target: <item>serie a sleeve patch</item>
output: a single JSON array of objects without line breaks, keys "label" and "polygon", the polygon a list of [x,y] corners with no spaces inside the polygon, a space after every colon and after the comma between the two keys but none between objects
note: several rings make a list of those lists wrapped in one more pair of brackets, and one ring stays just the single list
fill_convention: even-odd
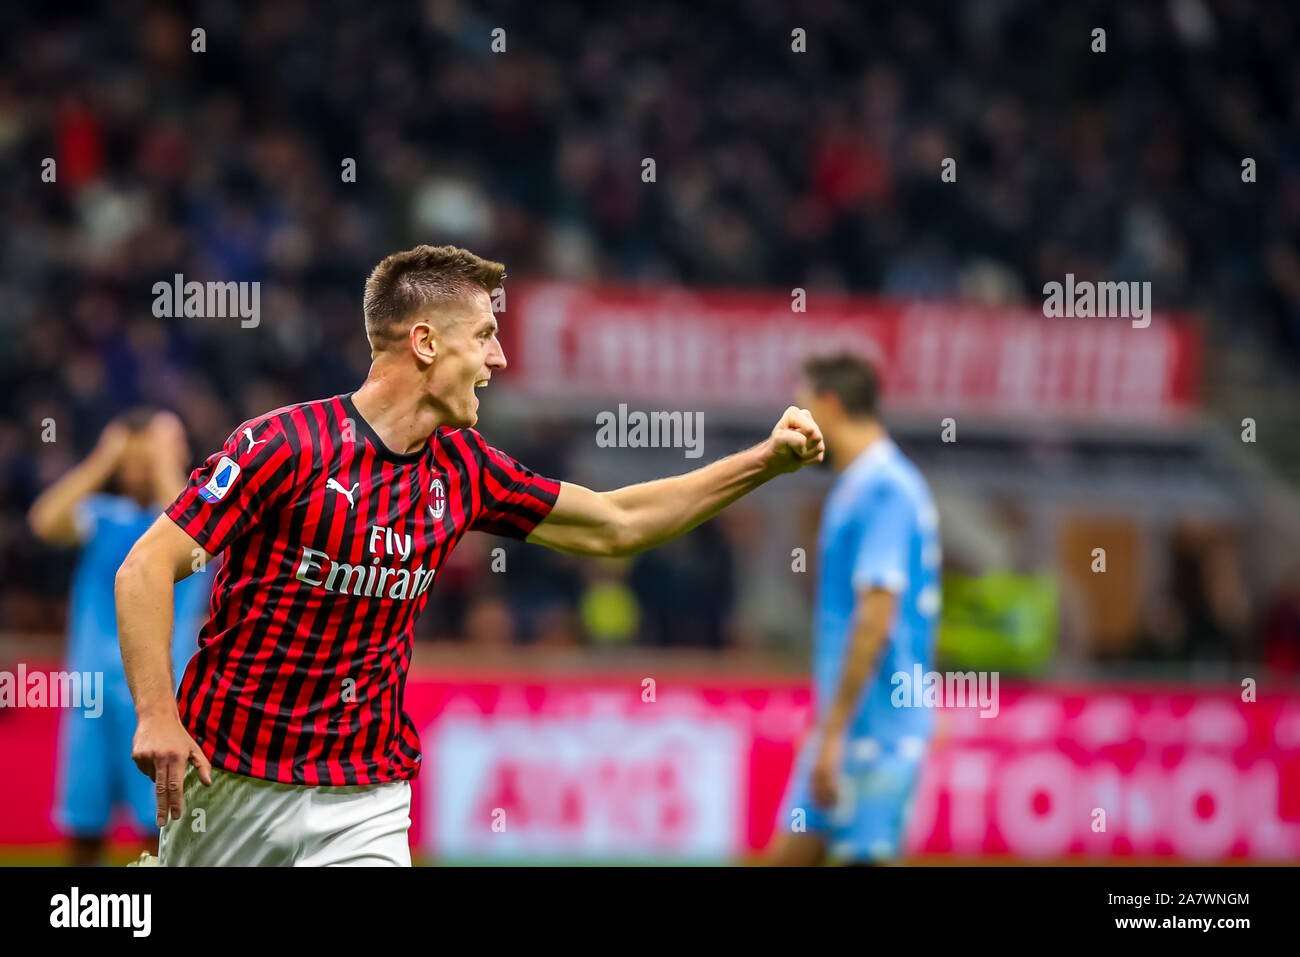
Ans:
[{"label": "serie a sleeve patch", "polygon": [[239,476],[241,467],[231,458],[223,455],[215,467],[212,475],[208,482],[199,490],[199,494],[208,502],[214,503],[223,499]]}]

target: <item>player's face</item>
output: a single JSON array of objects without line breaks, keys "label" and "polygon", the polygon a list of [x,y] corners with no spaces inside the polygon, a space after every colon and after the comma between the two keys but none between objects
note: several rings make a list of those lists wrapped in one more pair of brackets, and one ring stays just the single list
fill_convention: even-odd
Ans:
[{"label": "player's face", "polygon": [[142,432],[131,435],[127,441],[118,464],[117,478],[123,494],[143,504],[150,503],[154,495],[152,459],[151,450],[147,434]]},{"label": "player's face", "polygon": [[814,391],[808,383],[804,382],[796,391],[795,400],[799,408],[808,410],[816,422],[821,425],[824,418],[828,418],[826,404]]},{"label": "player's face", "polygon": [[475,390],[488,384],[494,370],[504,369],[507,365],[501,345],[497,337],[498,324],[491,308],[491,299],[487,292],[480,290],[462,316],[447,327],[439,337],[439,355],[434,367],[433,395],[443,404],[444,424],[454,428],[472,427],[477,423],[479,403]]},{"label": "player's face", "polygon": [[808,410],[821,430],[826,443],[827,451],[826,463],[834,456],[834,443],[832,437],[839,419],[837,404],[834,408],[824,399],[819,396],[805,380],[796,391],[795,401],[799,408]]}]

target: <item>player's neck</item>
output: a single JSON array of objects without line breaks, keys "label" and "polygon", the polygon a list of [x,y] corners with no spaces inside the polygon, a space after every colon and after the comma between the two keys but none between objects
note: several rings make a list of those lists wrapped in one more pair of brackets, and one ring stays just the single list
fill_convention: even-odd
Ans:
[{"label": "player's neck", "polygon": [[829,446],[832,451],[832,466],[836,473],[843,472],[871,446],[886,439],[888,435],[884,427],[874,421],[860,423],[855,422],[845,425],[841,432]]},{"label": "player's neck", "polygon": [[420,396],[416,390],[401,386],[395,379],[372,366],[370,373],[365,381],[352,395],[352,401],[356,409],[390,450],[400,454],[409,454],[422,449],[439,426],[435,410],[420,403]]}]

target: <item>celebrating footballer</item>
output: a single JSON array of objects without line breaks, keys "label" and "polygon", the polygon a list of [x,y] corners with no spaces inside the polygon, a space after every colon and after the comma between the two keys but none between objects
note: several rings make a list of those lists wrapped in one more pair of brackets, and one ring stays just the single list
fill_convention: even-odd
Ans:
[{"label": "celebrating footballer", "polygon": [[[505,268],[460,248],[421,246],[384,258],[366,282],[363,319],[373,358],[368,377],[355,392],[279,408],[239,424],[132,549],[116,576],[118,627],[124,665],[138,720],[131,757],[155,783],[161,865],[409,865],[410,785],[422,762],[418,734],[403,710],[403,692],[412,655],[413,624],[443,563],[466,531],[510,536],[578,556],[620,556],[655,547],[695,527],[770,479],[824,459],[823,437],[808,411],[789,407],[764,442],[686,474],[603,492],[541,476],[490,444],[476,431],[479,389],[507,367],[490,301]],[[171,658],[173,585],[220,554],[225,557],[214,583],[211,613],[175,692]],[[201,808],[203,827],[191,826],[191,814]]]}]

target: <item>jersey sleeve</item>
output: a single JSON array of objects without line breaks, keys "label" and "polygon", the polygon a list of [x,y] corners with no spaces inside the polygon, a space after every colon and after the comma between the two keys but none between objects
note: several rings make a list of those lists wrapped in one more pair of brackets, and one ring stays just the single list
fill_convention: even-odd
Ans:
[{"label": "jersey sleeve", "polygon": [[862,511],[863,530],[858,542],[852,570],[852,586],[859,591],[880,587],[898,594],[908,587],[910,542],[915,518],[911,502],[902,488],[894,484],[880,484],[868,496]]},{"label": "jersey sleeve", "polygon": [[487,445],[476,433],[472,433],[481,466],[481,506],[469,529],[522,540],[548,515],[558,498],[561,483],[536,473],[505,453]]},{"label": "jersey sleeve", "polygon": [[210,554],[218,554],[272,510],[291,500],[296,478],[297,458],[281,425],[277,420],[255,421],[241,426],[191,474],[185,488],[164,513]]},{"label": "jersey sleeve", "polygon": [[95,536],[100,527],[101,522],[111,520],[115,498],[107,494],[98,493],[87,496],[78,502],[72,512],[74,526],[82,544],[89,543]]}]

